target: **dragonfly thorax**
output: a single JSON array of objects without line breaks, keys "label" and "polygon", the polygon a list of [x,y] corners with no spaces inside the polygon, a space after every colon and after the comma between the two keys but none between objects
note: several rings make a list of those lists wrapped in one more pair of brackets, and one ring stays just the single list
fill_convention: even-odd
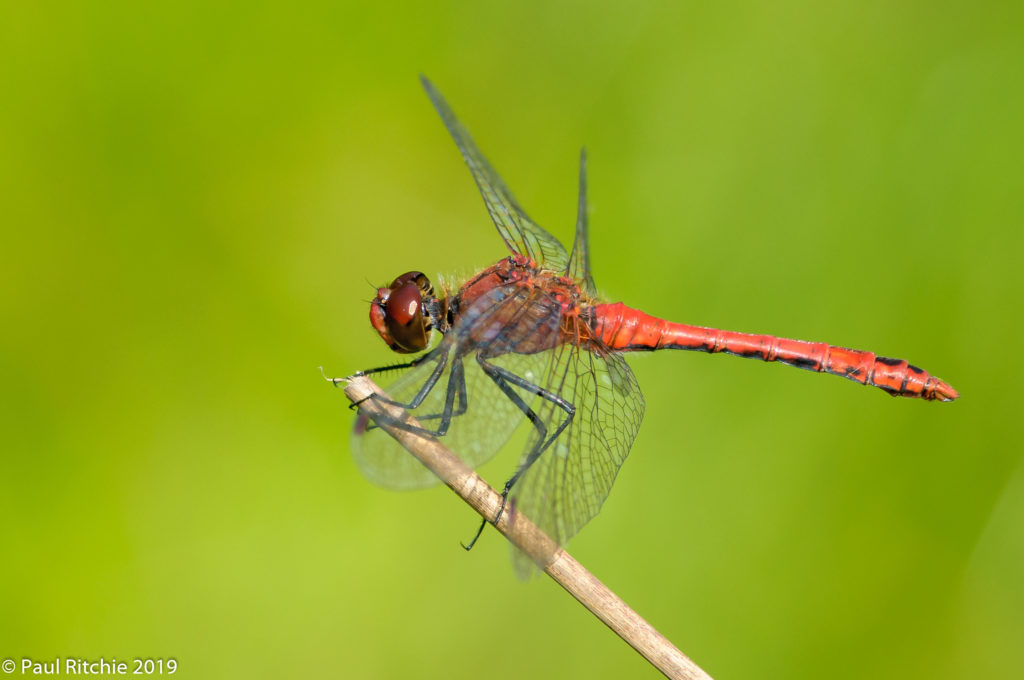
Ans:
[{"label": "dragonfly thorax", "polygon": [[424,350],[429,344],[432,330],[446,331],[448,326],[446,301],[436,297],[429,279],[422,272],[412,271],[399,276],[387,287],[378,288],[376,297],[371,303],[370,316],[371,324],[392,350],[399,353],[415,353]]}]

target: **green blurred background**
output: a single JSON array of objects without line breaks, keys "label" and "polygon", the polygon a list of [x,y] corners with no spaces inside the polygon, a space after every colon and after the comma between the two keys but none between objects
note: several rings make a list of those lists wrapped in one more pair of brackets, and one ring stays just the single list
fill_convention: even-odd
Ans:
[{"label": "green blurred background", "polygon": [[[565,241],[572,235],[578,149],[589,148],[593,266],[603,295],[682,322],[827,341],[909,359],[955,384],[964,397],[953,405],[897,400],[842,380],[746,360],[663,352],[631,359],[649,404],[645,424],[603,513],[571,544],[575,555],[716,678],[1020,677],[1024,670],[1024,476],[1021,464],[1021,301],[1024,14],[1018,2],[931,3],[456,2],[414,6],[343,3],[0,4],[0,190],[2,209],[2,478],[0,482],[0,657],[175,657],[182,677],[657,677],[657,673],[548,580],[516,581],[503,540],[491,531],[468,556],[457,545],[476,529],[476,517],[446,489],[392,494],[361,480],[348,454],[348,402],[317,371],[339,376],[393,360],[366,321],[372,288],[409,269],[461,277],[505,254],[466,169],[416,79],[420,71],[433,79],[532,215]],[[492,483],[506,479],[517,451],[482,469]]]}]

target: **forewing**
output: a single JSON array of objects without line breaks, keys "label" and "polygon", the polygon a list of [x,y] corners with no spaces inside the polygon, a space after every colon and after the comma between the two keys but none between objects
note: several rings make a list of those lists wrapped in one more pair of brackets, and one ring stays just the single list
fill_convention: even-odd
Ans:
[{"label": "forewing", "polygon": [[[576,412],[571,424],[532,465],[512,491],[513,508],[534,522],[562,546],[597,514],[606,498],[636,436],[643,416],[645,405],[634,375],[621,355],[605,351],[599,354],[573,345],[564,345],[550,353],[549,381],[545,388],[575,406]],[[564,418],[566,412],[550,400],[540,399],[536,402],[537,414],[551,433]],[[528,556],[514,548],[514,561],[519,575],[526,578],[535,566]],[[527,455],[537,444],[538,436],[535,432],[526,446]]]},{"label": "forewing", "polygon": [[[512,284],[494,287],[460,312],[453,327],[426,359],[383,389],[393,401],[409,405],[431,377],[439,362],[443,362],[443,371],[434,386],[418,406],[410,411],[423,428],[436,431],[446,410],[449,391],[453,393],[450,424],[441,441],[474,469],[491,459],[508,440],[525,415],[482,369],[476,355],[482,348],[491,361],[536,384],[546,379],[547,353],[519,354],[514,351],[517,342],[529,341],[530,335],[558,329],[558,303],[539,290]],[[392,489],[413,489],[431,486],[440,480],[383,430],[374,426],[365,415],[359,414],[353,433],[352,449],[355,460],[363,474],[373,483]],[[464,387],[462,391],[454,368],[458,362],[463,367]],[[528,402],[535,395],[525,391],[522,398]]]},{"label": "forewing", "polygon": [[[465,376],[467,407],[465,414],[453,415],[448,433],[440,440],[474,469],[489,460],[507,441],[523,416],[504,396],[482,371],[472,355],[462,359]],[[375,484],[392,489],[409,489],[424,488],[439,483],[439,479],[382,429],[374,425],[361,413],[357,418],[352,437],[352,450],[354,459],[364,476]],[[438,416],[444,412],[446,395],[450,383],[455,355],[453,342],[443,343],[434,351],[447,353],[449,360],[439,380],[420,406],[410,412],[424,428],[436,429],[440,421]],[[435,361],[427,361],[410,370],[384,389],[393,400],[408,404],[436,367]],[[456,394],[454,408],[458,408],[459,400]]]},{"label": "forewing", "polygon": [[477,147],[466,129],[458,120],[442,96],[429,80],[421,76],[423,86],[459,149],[477,184],[489,212],[500,234],[511,251],[529,257],[538,265],[556,271],[564,271],[568,263],[568,256],[562,244],[544,229],[532,221],[520,207],[511,192]]},{"label": "forewing", "polygon": [[596,290],[590,269],[588,231],[588,222],[586,180],[586,152],[584,148],[580,154],[578,208],[576,229],[573,247],[566,273],[571,278],[580,283],[583,290],[591,296],[596,296]]}]

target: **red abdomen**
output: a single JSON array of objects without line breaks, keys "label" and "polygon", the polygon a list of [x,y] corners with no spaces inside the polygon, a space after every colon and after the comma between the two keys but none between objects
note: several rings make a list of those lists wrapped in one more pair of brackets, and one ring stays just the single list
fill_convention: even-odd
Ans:
[{"label": "red abdomen", "polygon": [[588,318],[595,337],[609,348],[618,351],[651,351],[661,349],[697,350],[712,353],[723,352],[738,356],[779,362],[806,369],[838,375],[860,383],[878,387],[895,396],[913,397],[928,400],[952,401],[960,395],[952,386],[904,360],[876,356],[874,353],[772,336],[741,333],[669,322],[619,303],[596,305],[590,308]]}]

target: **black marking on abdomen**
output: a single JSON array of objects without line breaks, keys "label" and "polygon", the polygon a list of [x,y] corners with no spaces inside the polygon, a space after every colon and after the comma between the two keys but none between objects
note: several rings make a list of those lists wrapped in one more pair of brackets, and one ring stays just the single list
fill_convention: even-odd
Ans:
[{"label": "black marking on abdomen", "polygon": [[780,362],[799,368],[807,370],[816,370],[818,365],[817,361],[811,358],[803,357],[796,357],[792,358],[779,359]]},{"label": "black marking on abdomen", "polygon": [[[643,344],[641,345],[627,345],[622,348],[615,348],[615,351],[656,351],[659,347]],[[678,349],[681,347],[674,345],[663,345],[660,349]]]},{"label": "black marking on abdomen", "polygon": [[762,351],[758,348],[743,351],[731,350],[728,349],[724,350],[727,354],[745,358],[762,357],[763,355]]}]

